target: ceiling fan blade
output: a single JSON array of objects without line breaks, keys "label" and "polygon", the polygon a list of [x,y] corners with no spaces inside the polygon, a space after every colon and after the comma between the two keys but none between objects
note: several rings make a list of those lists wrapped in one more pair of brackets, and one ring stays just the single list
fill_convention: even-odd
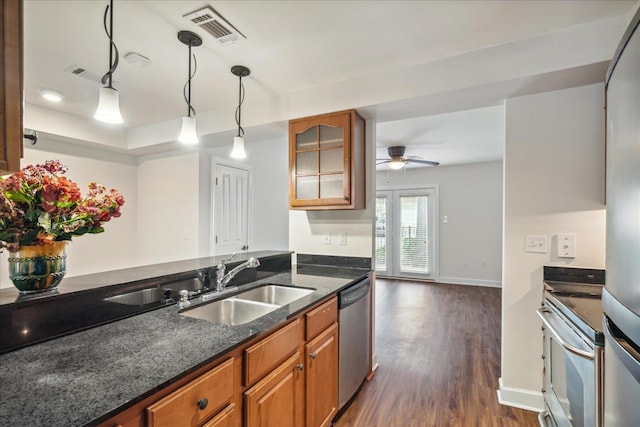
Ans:
[{"label": "ceiling fan blade", "polygon": [[407,159],[407,162],[411,163],[424,164],[424,165],[437,166],[439,165],[439,162],[425,160]]},{"label": "ceiling fan blade", "polygon": [[376,159],[377,161],[379,160],[383,160],[380,162],[376,163],[376,165],[384,164],[385,163],[389,163],[390,161],[390,159]]}]

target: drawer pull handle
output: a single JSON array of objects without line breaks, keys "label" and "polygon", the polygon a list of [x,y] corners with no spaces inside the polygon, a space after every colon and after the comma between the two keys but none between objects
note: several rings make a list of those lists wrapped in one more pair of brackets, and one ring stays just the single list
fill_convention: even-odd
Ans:
[{"label": "drawer pull handle", "polygon": [[303,364],[299,364],[296,366],[299,371],[303,371],[304,367]]},{"label": "drawer pull handle", "polygon": [[207,407],[208,403],[208,399],[204,398],[201,399],[197,401],[197,405],[200,410],[204,410]]},{"label": "drawer pull handle", "polygon": [[310,352],[310,358],[312,359],[316,359],[317,355],[316,352],[312,352],[311,354]]}]

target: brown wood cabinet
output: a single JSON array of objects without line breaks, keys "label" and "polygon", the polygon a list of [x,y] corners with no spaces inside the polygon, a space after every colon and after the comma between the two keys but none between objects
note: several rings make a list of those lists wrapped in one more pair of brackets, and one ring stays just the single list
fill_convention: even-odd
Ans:
[{"label": "brown wood cabinet", "polygon": [[[230,406],[232,411],[234,388],[234,360],[231,358],[217,367],[146,408],[148,427],[198,427],[209,420],[213,415]],[[231,417],[228,411],[224,412],[224,417],[229,421]],[[222,419],[217,419],[218,425],[225,425],[220,423]]]},{"label": "brown wood cabinet", "polygon": [[22,156],[23,124],[23,0],[0,0],[0,100],[0,174],[19,171],[20,167],[20,160]]},{"label": "brown wood cabinet", "polygon": [[354,109],[338,112],[293,120],[289,121],[289,205],[290,209],[307,210],[351,209],[365,209],[365,121]]},{"label": "brown wood cabinet", "polygon": [[[229,354],[211,362],[162,390],[100,424],[99,427],[162,427],[166,426],[229,427],[329,427],[337,411],[338,399],[338,342],[337,299],[336,296],[297,315],[287,323],[266,336],[258,337],[233,350]],[[202,399],[207,399],[206,406]]]},{"label": "brown wood cabinet", "polygon": [[338,409],[338,324],[334,323],[317,337],[305,345],[306,363],[306,403],[305,407],[306,415],[306,427],[329,427]]},{"label": "brown wood cabinet", "polygon": [[304,367],[302,357],[299,352],[289,358],[270,374],[260,381],[254,386],[245,392],[245,427],[302,427],[304,420]]}]

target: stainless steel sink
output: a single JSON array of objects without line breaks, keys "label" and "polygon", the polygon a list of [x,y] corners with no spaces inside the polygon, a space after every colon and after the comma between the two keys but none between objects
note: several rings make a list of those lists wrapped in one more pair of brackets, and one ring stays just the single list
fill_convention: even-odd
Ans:
[{"label": "stainless steel sink", "polygon": [[234,297],[240,299],[267,303],[281,306],[289,304],[301,298],[314,292],[314,290],[301,288],[297,288],[277,285],[266,285],[242,293]]},{"label": "stainless steel sink", "polygon": [[240,325],[256,319],[314,292],[314,290],[269,284],[239,294],[222,300],[185,310],[181,314],[185,316],[230,325]]},{"label": "stainless steel sink", "polygon": [[154,286],[151,288],[143,289],[122,294],[106,298],[105,300],[111,302],[127,305],[140,306],[157,303],[165,300],[165,291],[172,290],[166,293],[167,297],[177,300],[180,291],[185,290],[196,293],[202,289],[202,282],[197,278],[191,278]]},{"label": "stainless steel sink", "polygon": [[233,297],[193,308],[182,312],[181,315],[198,319],[229,325],[239,325],[247,323],[278,309],[281,306],[259,302],[237,299]]},{"label": "stainless steel sink", "polygon": [[163,290],[159,287],[144,289],[110,297],[105,299],[107,301],[127,305],[139,306],[156,303],[164,299]]}]

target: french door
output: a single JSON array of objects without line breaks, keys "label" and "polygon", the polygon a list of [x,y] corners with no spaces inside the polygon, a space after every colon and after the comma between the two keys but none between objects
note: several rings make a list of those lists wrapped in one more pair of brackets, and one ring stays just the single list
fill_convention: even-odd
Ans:
[{"label": "french door", "polygon": [[437,267],[435,246],[436,224],[436,192],[434,188],[422,188],[424,189],[382,190],[377,192],[376,203],[376,219],[375,234],[376,250],[375,255],[376,271],[380,276],[428,279],[435,279],[437,275]]}]

